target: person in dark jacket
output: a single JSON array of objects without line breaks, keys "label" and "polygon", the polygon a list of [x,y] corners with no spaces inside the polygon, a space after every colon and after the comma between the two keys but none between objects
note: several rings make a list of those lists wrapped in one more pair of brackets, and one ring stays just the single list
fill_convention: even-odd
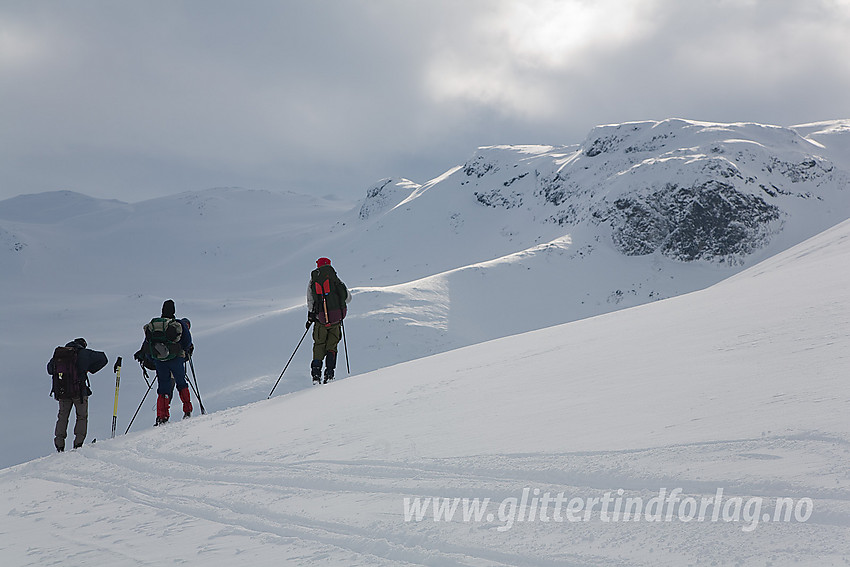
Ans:
[{"label": "person in dark jacket", "polygon": [[190,321],[185,318],[176,321],[175,314],[175,305],[172,299],[164,301],[161,312],[161,319],[165,319],[179,322],[182,328],[177,355],[172,359],[165,361],[156,359],[150,356],[150,342],[147,336],[141,348],[133,357],[147,367],[152,362],[156,370],[157,382],[157,414],[155,426],[168,422],[170,415],[170,405],[175,385],[182,403],[184,419],[190,417],[193,410],[186,373],[186,361],[191,357],[194,347],[190,332]]},{"label": "person in dark jacket", "polygon": [[351,295],[346,286],[338,277],[328,258],[323,257],[317,260],[317,268],[312,271],[307,294],[308,317],[306,328],[313,324],[313,359],[311,363],[311,375],[314,383],[322,382],[322,365],[325,361],[324,384],[333,379],[337,359],[338,345],[341,339],[342,322],[347,312],[347,305],[351,300]]},{"label": "person in dark jacket", "polygon": [[[78,448],[82,446],[87,435],[88,397],[92,393],[89,384],[88,373],[94,374],[107,365],[108,361],[107,356],[102,352],[88,349],[85,339],[77,338],[64,346],[76,349],[76,372],[79,385],[78,389],[79,393],[76,397],[66,397],[55,391],[53,393],[59,405],[58,417],[55,429],[54,445],[59,452],[64,452],[71,410],[73,406],[75,411],[76,423],[75,422],[73,448]],[[53,376],[55,371],[54,358],[51,358],[47,365],[47,373]]]}]

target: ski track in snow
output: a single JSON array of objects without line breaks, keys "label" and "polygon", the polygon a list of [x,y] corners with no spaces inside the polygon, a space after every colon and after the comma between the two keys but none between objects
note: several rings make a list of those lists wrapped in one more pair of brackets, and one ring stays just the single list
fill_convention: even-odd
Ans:
[{"label": "ski track in snow", "polygon": [[[9,515],[22,520],[49,507],[62,508],[62,494],[84,491],[84,510],[68,510],[80,527],[74,529],[87,543],[78,553],[72,540],[63,543],[73,564],[97,548],[113,556],[113,565],[155,565],[174,557],[178,563],[203,559],[205,565],[223,564],[273,544],[295,564],[327,560],[330,564],[373,565],[658,565],[681,561],[723,565],[725,555],[745,564],[780,564],[795,557],[818,556],[823,563],[850,555],[850,491],[837,482],[847,464],[850,443],[813,434],[668,446],[625,451],[552,454],[485,455],[442,459],[253,461],[187,457],[149,447],[116,451],[104,445],[45,460],[16,483],[43,483],[38,501],[27,501],[11,494],[14,503]],[[402,504],[404,497],[481,497],[496,502],[519,495],[526,486],[580,495],[622,490],[649,498],[661,487],[677,487],[696,497],[711,497],[719,486],[732,495],[776,497],[806,494],[814,499],[816,512],[807,523],[761,524],[751,533],[742,532],[740,523],[669,523],[629,522],[519,523],[494,538],[499,522],[403,521]],[[791,462],[832,461],[825,471],[837,475],[833,485],[820,476],[805,486],[794,480],[783,481],[781,471],[770,477],[727,469],[714,477],[698,465],[719,461],[743,465],[782,458]],[[44,559],[57,556],[55,548],[46,557],[30,549],[23,565],[45,565]],[[701,554],[723,540],[724,552],[711,561]],[[790,529],[794,532],[794,548],[783,548]],[[179,543],[183,539],[205,543],[187,549]],[[98,508],[108,506],[108,513],[119,515],[105,519]],[[564,541],[570,541],[570,553],[563,552]],[[53,521],[62,525],[61,513]]]}]

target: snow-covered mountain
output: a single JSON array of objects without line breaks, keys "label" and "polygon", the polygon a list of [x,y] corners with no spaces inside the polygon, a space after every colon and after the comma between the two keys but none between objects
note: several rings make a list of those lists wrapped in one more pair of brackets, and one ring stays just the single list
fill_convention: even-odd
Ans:
[{"label": "snow-covered mountain", "polygon": [[678,566],[683,565],[845,565],[850,558],[850,428],[847,377],[850,342],[850,220],[706,290],[584,320],[484,343],[385,368],[335,383],[88,445],[77,451],[52,455],[0,471],[0,551],[5,565],[234,565],[479,565],[483,566],[556,565]]},{"label": "snow-covered mountain", "polygon": [[[317,257],[328,255],[356,295],[345,330],[352,372],[356,374],[470,344],[559,324],[702,289],[850,217],[850,122],[840,121],[787,128],[750,124],[712,124],[681,120],[601,126],[575,146],[512,146],[481,148],[465,162],[426,184],[388,178],[367,189],[364,200],[354,203],[263,191],[223,188],[129,204],[65,192],[26,195],[0,202],[0,290],[7,299],[0,308],[1,320],[14,322],[0,330],[0,351],[5,361],[2,380],[11,395],[0,397],[0,424],[21,423],[24,434],[6,441],[1,464],[7,465],[48,452],[55,404],[47,395],[50,385],[43,367],[54,346],[83,335],[92,346],[129,361],[141,340],[141,325],[157,314],[164,298],[175,298],[179,315],[192,318],[199,383],[207,408],[220,409],[264,399],[304,331],[306,278]],[[95,375],[92,416],[91,437],[103,438],[111,416],[111,375]],[[146,390],[137,370],[128,364],[122,384],[119,416],[130,416]],[[310,348],[302,347],[278,388],[280,394],[305,388]],[[139,426],[148,427],[153,418],[143,411]]]},{"label": "snow-covered mountain", "polygon": [[[342,257],[368,256],[370,276],[379,281],[398,280],[398,286],[367,290],[379,297],[388,292],[398,296],[382,324],[398,328],[416,326],[430,344],[457,346],[581,318],[703,288],[850,217],[850,155],[840,151],[849,133],[845,121],[806,127],[806,132],[825,143],[804,138],[793,129],[751,124],[713,124],[679,120],[598,126],[581,145],[561,147],[519,146],[481,148],[468,161],[423,186],[388,179],[370,189],[358,215],[362,224],[348,231]],[[382,257],[369,257],[369,250],[387,250],[387,234],[399,234],[404,247]],[[429,298],[430,311],[416,308],[423,296]],[[408,336],[400,328],[389,335]],[[827,141],[839,151],[827,151]]]}]

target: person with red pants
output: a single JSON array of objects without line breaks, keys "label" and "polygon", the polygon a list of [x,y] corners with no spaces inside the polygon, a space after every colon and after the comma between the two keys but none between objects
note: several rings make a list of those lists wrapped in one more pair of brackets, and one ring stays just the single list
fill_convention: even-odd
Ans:
[{"label": "person with red pants", "polygon": [[[184,419],[190,417],[193,410],[187,378],[185,364],[192,354],[194,347],[190,332],[190,321],[184,318],[179,320],[175,319],[175,303],[170,299],[163,302],[161,318],[155,319],[145,326],[146,339],[140,352],[136,354],[137,361],[140,355],[152,360],[156,370],[157,380],[157,414],[155,426],[168,422],[170,415],[170,405],[175,385],[182,404]],[[157,337],[155,325],[160,325],[166,332],[168,339],[162,340]],[[159,347],[163,353],[157,352]]]}]

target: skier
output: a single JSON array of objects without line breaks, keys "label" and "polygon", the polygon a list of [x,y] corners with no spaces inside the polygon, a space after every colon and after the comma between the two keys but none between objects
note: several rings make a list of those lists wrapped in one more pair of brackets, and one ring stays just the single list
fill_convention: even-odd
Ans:
[{"label": "skier", "polygon": [[53,388],[52,393],[59,405],[59,409],[55,432],[54,445],[58,452],[64,452],[71,409],[74,408],[76,417],[73,446],[75,449],[82,446],[87,435],[88,397],[92,394],[89,384],[88,373],[95,373],[108,364],[107,356],[102,352],[88,349],[85,339],[78,338],[62,347],[56,348],[53,356],[47,364],[47,371],[53,378]]},{"label": "skier", "polygon": [[194,347],[190,332],[190,324],[188,319],[175,319],[175,302],[170,299],[163,303],[161,317],[152,319],[144,328],[146,337],[141,349],[135,355],[135,359],[144,364],[146,360],[152,360],[156,370],[158,399],[155,426],[168,422],[170,415],[170,405],[175,384],[183,405],[184,419],[190,417],[193,410],[186,374],[185,364],[193,352]]},{"label": "skier", "polygon": [[313,323],[313,359],[311,363],[311,375],[314,383],[322,383],[322,365],[325,360],[324,384],[333,379],[337,356],[337,350],[342,331],[341,326],[347,311],[347,305],[351,300],[351,295],[344,283],[338,277],[328,258],[322,257],[317,260],[317,268],[312,271],[307,296],[308,318],[306,325],[308,329]]}]

